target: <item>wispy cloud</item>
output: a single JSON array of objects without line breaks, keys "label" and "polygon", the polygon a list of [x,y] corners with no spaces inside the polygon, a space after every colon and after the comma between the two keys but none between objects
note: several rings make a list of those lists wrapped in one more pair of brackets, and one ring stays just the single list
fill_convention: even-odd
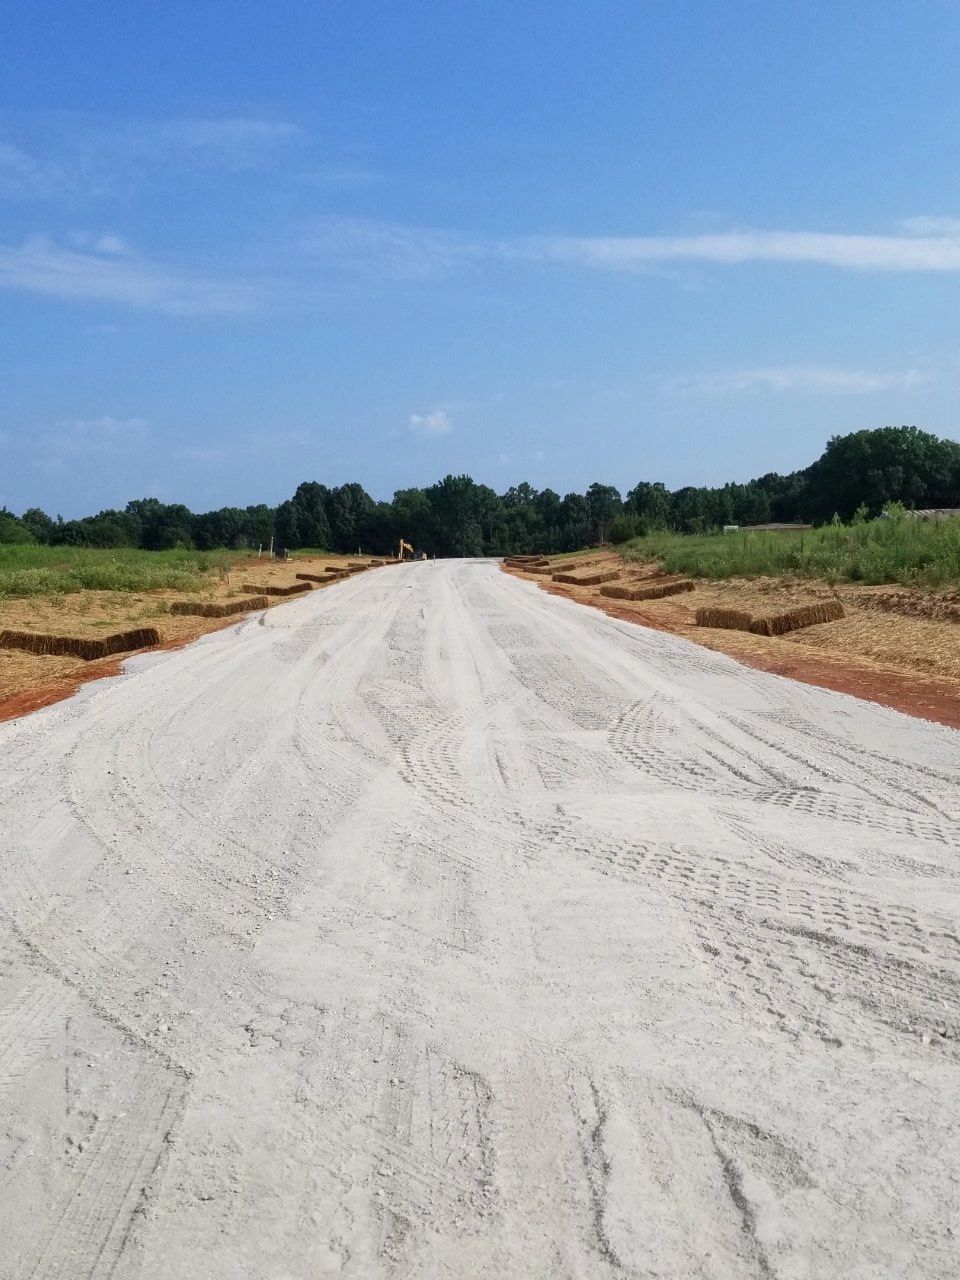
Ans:
[{"label": "wispy cloud", "polygon": [[148,421],[139,417],[123,418],[105,415],[92,418],[82,417],[59,419],[52,427],[29,433],[32,440],[41,439],[46,450],[59,457],[68,455],[119,454],[134,447],[141,448],[149,433]]},{"label": "wispy cloud", "polygon": [[263,299],[263,288],[244,281],[218,278],[156,264],[132,254],[120,238],[110,235],[97,239],[95,249],[85,250],[64,247],[43,236],[32,237],[19,246],[0,246],[0,289],[52,296],[67,300],[109,302],[171,315],[232,314],[254,311]]},{"label": "wispy cloud", "polygon": [[65,200],[74,203],[100,198],[139,187],[151,174],[163,175],[169,182],[171,173],[199,170],[242,172],[263,169],[276,163],[303,139],[297,125],[285,120],[244,116],[217,118],[189,117],[102,117],[73,112],[53,112],[25,117],[8,113],[0,119],[0,194],[13,198]]},{"label": "wispy cloud", "polygon": [[786,392],[837,395],[857,395],[891,391],[912,391],[927,382],[930,375],[921,369],[911,368],[899,371],[851,369],[810,365],[784,365],[700,374],[670,379],[663,386],[667,395],[709,398],[758,392],[779,393]]},{"label": "wispy cloud", "polygon": [[0,193],[7,197],[22,198],[44,198],[58,191],[64,183],[64,173],[59,165],[52,163],[43,163],[19,147],[0,140]]},{"label": "wispy cloud", "polygon": [[409,416],[409,428],[414,434],[426,438],[436,437],[448,434],[453,431],[453,423],[445,409],[437,408],[425,414],[414,413]]},{"label": "wispy cloud", "polygon": [[139,158],[162,162],[186,158],[233,169],[258,168],[280,148],[296,140],[300,132],[297,126],[287,121],[241,117],[220,119],[193,118],[126,121],[109,129],[116,146]]},{"label": "wispy cloud", "polygon": [[928,236],[945,236],[960,237],[960,217],[923,215],[907,219],[901,224],[904,231],[911,235]]},{"label": "wispy cloud", "polygon": [[902,233],[884,235],[791,231],[735,230],[707,234],[652,236],[562,236],[491,238],[466,237],[448,231],[361,219],[331,219],[320,222],[302,244],[305,251],[318,255],[327,265],[399,277],[428,277],[484,260],[511,263],[541,263],[625,273],[647,271],[660,265],[682,263],[710,263],[720,265],[755,263],[806,264],[861,271],[960,271],[960,220],[921,218],[910,220]]},{"label": "wispy cloud", "polygon": [[301,249],[328,267],[395,279],[419,279],[445,273],[467,262],[496,256],[496,246],[493,242],[471,241],[456,234],[433,229],[359,218],[327,218],[317,222],[301,242]]},{"label": "wispy cloud", "polygon": [[596,237],[553,237],[525,242],[529,255],[543,260],[621,272],[641,271],[652,264],[679,262],[705,262],[719,264],[742,264],[752,262],[823,265],[843,269],[893,271],[960,271],[960,234],[869,235],[808,232],[732,231],[719,234],[680,236]]}]

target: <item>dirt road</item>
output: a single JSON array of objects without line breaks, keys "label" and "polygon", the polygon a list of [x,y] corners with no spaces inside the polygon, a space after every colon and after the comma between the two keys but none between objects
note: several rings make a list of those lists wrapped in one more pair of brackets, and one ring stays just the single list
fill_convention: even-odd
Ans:
[{"label": "dirt road", "polygon": [[0,727],[0,1276],[290,1280],[308,1277],[712,1277],[955,1277],[960,1247],[960,734],[738,665],[723,656],[546,595],[482,562],[446,562],[373,571],[90,687],[76,699]]}]

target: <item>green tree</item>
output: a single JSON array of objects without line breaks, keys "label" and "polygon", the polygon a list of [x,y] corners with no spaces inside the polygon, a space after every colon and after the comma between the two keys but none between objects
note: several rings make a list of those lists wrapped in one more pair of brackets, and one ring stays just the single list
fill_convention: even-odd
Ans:
[{"label": "green tree", "polygon": [[623,506],[620,493],[615,487],[594,482],[589,487],[585,496],[597,544],[607,541],[612,522],[621,512]]},{"label": "green tree", "polygon": [[33,534],[24,522],[16,517],[14,513],[4,507],[0,509],[0,544],[28,544],[35,541]]}]

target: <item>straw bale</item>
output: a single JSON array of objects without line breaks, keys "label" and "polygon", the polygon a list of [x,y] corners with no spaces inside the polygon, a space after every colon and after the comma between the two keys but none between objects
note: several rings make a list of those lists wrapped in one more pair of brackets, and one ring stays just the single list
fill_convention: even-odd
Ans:
[{"label": "straw bale", "polygon": [[839,620],[846,615],[840,600],[827,600],[796,608],[782,613],[752,619],[749,629],[752,633],[769,636],[777,636],[806,627]]},{"label": "straw bale", "polygon": [[207,617],[225,617],[260,609],[265,609],[270,605],[267,596],[261,595],[220,602],[204,602],[182,601],[171,603],[170,610],[171,614]]},{"label": "straw bale", "polygon": [[620,577],[620,568],[611,570],[598,569],[592,572],[582,573],[556,573],[552,574],[552,580],[557,582],[580,586],[592,586],[614,581]]},{"label": "straw bale", "polygon": [[259,595],[278,596],[282,597],[295,595],[312,590],[311,582],[297,582],[285,587],[270,585],[255,586],[246,584],[240,589]]},{"label": "straw bale", "polygon": [[72,656],[88,661],[107,657],[119,653],[153,646],[160,643],[160,633],[154,628],[141,628],[98,638],[80,638],[6,630],[0,632],[0,648],[17,649],[39,655]]},{"label": "straw bale", "polygon": [[695,617],[696,625],[704,627],[749,631],[753,620],[751,614],[742,610],[714,607],[697,609]]},{"label": "straw bale", "polygon": [[657,599],[695,590],[695,583],[687,578],[664,583],[634,583],[622,585],[606,585],[601,587],[600,594],[605,596],[633,601]]}]

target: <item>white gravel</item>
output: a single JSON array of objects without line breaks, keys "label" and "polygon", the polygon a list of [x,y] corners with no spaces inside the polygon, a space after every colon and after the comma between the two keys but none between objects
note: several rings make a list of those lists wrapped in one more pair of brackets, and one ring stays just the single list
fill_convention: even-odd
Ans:
[{"label": "white gravel", "polygon": [[548,596],[482,562],[446,562],[377,570],[221,632],[0,730],[0,1276],[220,1280],[356,1277],[772,1277],[834,1280],[955,1277],[960,1269],[960,926],[960,735],[862,702],[743,668],[722,656]]}]

